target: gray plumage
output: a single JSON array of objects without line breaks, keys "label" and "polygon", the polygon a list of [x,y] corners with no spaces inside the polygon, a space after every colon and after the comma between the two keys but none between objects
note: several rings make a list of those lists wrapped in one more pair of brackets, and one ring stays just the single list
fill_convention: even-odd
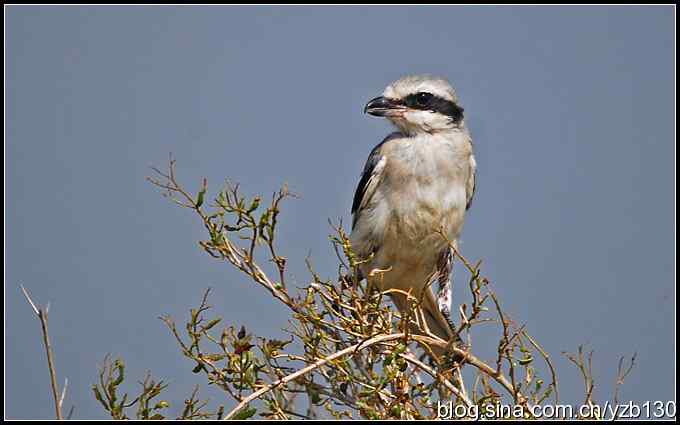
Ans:
[{"label": "gray plumage", "polygon": [[[371,101],[366,107],[367,113],[388,118],[398,129],[373,149],[364,168],[354,199],[352,208],[353,220],[351,239],[353,249],[360,259],[372,258],[360,266],[363,276],[369,276],[374,269],[389,270],[383,274],[382,290],[395,289],[412,293],[416,297],[423,295],[422,306],[427,326],[431,332],[448,341],[453,335],[445,316],[450,310],[450,294],[442,294],[439,305],[430,289],[423,291],[431,281],[438,281],[440,290],[450,291],[448,276],[451,258],[448,245],[435,231],[441,227],[452,242],[458,239],[462,231],[465,213],[471,202],[474,193],[476,168],[471,137],[466,127],[456,94],[445,80],[424,76],[411,76],[400,79],[386,88],[382,96]],[[390,295],[398,309],[403,313],[410,308],[405,296],[395,292]]]}]

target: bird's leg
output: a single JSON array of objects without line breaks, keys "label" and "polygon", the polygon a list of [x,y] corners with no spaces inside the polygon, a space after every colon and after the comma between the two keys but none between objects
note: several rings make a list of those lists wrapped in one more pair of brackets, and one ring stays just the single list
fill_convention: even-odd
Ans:
[{"label": "bird's leg", "polygon": [[[438,290],[436,296],[437,304],[439,309],[452,331],[453,336],[449,341],[448,347],[445,355],[443,359],[445,368],[454,368],[454,373],[461,373],[455,371],[456,365],[460,366],[465,359],[461,356],[449,349],[454,346],[461,348],[462,341],[451,318],[452,294],[452,280],[454,252],[448,247],[440,253],[437,264],[437,273]],[[460,390],[464,390],[461,386],[459,380],[454,380],[454,385]]]},{"label": "bird's leg", "polygon": [[[438,261],[436,275],[437,273],[438,290],[436,296],[438,307],[453,333],[453,338],[448,342],[452,345],[462,348],[462,340],[457,332],[456,327],[451,318],[452,292],[452,276],[454,255],[452,250],[448,248],[441,252]],[[446,363],[459,363],[463,360],[459,356],[451,354],[445,360]]]},{"label": "bird's leg", "polygon": [[455,326],[451,319],[452,289],[452,280],[451,278],[453,262],[453,252],[448,248],[440,253],[437,264],[437,272],[438,290],[436,296],[437,304],[439,309],[451,328],[455,332]]}]

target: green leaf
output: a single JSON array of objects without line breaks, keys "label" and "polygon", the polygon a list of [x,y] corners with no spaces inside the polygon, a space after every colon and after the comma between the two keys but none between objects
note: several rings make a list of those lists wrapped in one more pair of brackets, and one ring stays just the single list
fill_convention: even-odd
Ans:
[{"label": "green leaf", "polygon": [[530,354],[526,356],[528,357],[522,358],[524,359],[519,360],[519,364],[525,366],[529,364],[533,361],[533,357]]},{"label": "green leaf", "polygon": [[400,417],[402,410],[401,406],[397,405],[395,405],[391,408],[390,412],[392,416],[396,417]]},{"label": "green leaf", "polygon": [[222,346],[225,347],[227,346],[229,340],[228,337],[229,336],[227,330],[227,328],[224,328],[223,331],[221,338],[221,342],[220,340]]},{"label": "green leaf", "polygon": [[233,417],[234,420],[243,420],[247,419],[251,417],[256,413],[256,408],[246,407],[241,410],[235,415]]},{"label": "green leaf", "polygon": [[208,330],[210,329],[219,323],[222,319],[220,318],[215,318],[206,324],[203,328],[204,330]]},{"label": "green leaf", "polygon": [[204,202],[205,192],[206,194],[206,190],[204,187],[198,194],[196,204],[196,208],[198,208],[202,206]]},{"label": "green leaf", "polygon": [[249,207],[247,211],[248,213],[252,213],[254,211],[259,207],[261,199],[259,197],[255,197],[250,207]]},{"label": "green leaf", "polygon": [[101,394],[97,386],[93,384],[92,389],[93,391],[96,399],[106,408],[107,408],[107,404],[105,403]]},{"label": "green leaf", "polygon": [[158,402],[154,408],[154,410],[157,410],[169,407],[169,403],[167,401],[163,400],[162,400]]},{"label": "green leaf", "polygon": [[213,354],[207,354],[203,355],[203,358],[212,362],[215,362],[223,360],[226,356],[224,354],[220,354],[217,353]]},{"label": "green leaf", "polygon": [[319,392],[314,388],[310,386],[310,387],[307,388],[307,392],[309,397],[312,404],[318,404],[321,400],[321,398]]},{"label": "green leaf", "polygon": [[114,363],[114,367],[116,367],[118,372],[118,376],[114,382],[113,383],[114,387],[119,385],[123,382],[124,378],[124,367],[125,369],[124,363],[120,360],[116,360]]}]

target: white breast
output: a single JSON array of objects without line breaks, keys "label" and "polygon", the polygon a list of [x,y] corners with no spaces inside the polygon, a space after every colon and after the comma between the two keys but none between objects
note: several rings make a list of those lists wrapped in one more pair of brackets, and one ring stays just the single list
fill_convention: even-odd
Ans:
[{"label": "white breast", "polygon": [[441,227],[451,240],[456,240],[462,231],[466,202],[466,184],[471,173],[470,160],[472,151],[468,134],[461,132],[442,135],[427,135],[391,140],[380,149],[385,160],[379,183],[369,205],[364,209],[352,235],[353,247],[361,252],[370,246],[379,250],[371,267],[378,267],[417,262],[418,267],[430,265],[445,246],[445,241],[434,232]]}]

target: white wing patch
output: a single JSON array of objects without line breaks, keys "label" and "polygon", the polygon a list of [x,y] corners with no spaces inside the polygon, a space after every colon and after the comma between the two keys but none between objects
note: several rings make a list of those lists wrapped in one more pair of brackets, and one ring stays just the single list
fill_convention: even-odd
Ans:
[{"label": "white wing patch", "polygon": [[475,193],[476,183],[476,161],[472,153],[469,160],[470,172],[468,180],[466,183],[466,209],[470,208]]}]

